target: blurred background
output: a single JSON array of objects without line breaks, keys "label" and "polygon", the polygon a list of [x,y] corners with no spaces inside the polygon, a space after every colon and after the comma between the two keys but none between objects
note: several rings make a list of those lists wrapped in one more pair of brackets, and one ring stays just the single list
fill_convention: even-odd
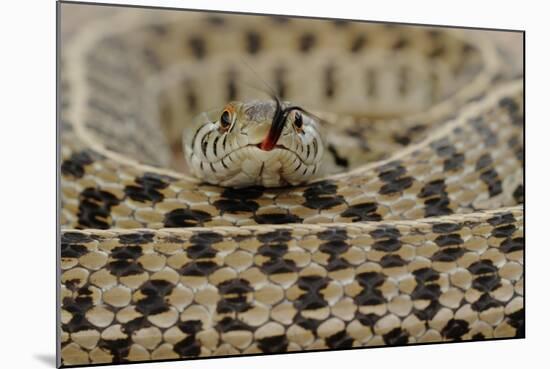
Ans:
[{"label": "blurred background", "polygon": [[[95,5],[63,3],[61,7],[60,21],[62,42],[68,40],[76,32],[89,21],[103,17],[109,17],[124,12],[158,12],[160,16],[164,12],[174,12],[170,11],[158,9],[142,9],[127,7],[127,8],[103,6]],[[480,32],[485,34],[497,41],[499,45],[513,55],[517,61],[517,68],[523,69],[523,58],[521,57],[523,53],[523,35],[517,32],[497,31],[482,31],[474,30],[470,32]]]}]

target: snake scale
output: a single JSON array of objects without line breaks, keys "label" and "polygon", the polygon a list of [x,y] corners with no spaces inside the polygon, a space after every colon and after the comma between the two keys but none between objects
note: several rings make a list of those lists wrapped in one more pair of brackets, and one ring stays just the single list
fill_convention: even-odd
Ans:
[{"label": "snake scale", "polygon": [[[524,336],[523,267],[523,75],[510,66],[509,59],[491,40],[459,30],[353,22],[183,12],[130,11],[112,18],[96,20],[79,30],[61,50],[61,150],[60,351],[63,365],[72,365],[330,349]],[[257,185],[239,188],[210,185],[189,175],[183,163],[182,142],[191,119],[207,109],[220,109],[231,101],[266,99],[265,90],[250,85],[270,86],[282,100],[297,104],[321,119],[329,142],[326,151],[340,169],[297,185],[269,188]]]}]

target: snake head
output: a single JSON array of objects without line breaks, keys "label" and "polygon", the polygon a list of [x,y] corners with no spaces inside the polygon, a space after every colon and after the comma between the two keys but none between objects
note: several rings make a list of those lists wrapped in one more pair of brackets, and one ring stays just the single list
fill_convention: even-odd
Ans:
[{"label": "snake head", "polygon": [[199,114],[194,120],[191,132],[185,132],[183,140],[185,158],[193,174],[201,180],[213,184],[231,187],[244,187],[254,185],[261,185],[267,187],[277,187],[305,183],[314,177],[319,171],[324,155],[324,141],[316,118],[299,107],[277,100],[257,100],[246,102],[232,102],[219,109]]}]

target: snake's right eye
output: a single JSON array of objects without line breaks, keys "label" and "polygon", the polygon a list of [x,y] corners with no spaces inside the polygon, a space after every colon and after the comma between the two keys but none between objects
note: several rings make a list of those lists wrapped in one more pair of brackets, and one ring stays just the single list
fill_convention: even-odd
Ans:
[{"label": "snake's right eye", "polygon": [[226,110],[225,109],[220,118],[220,125],[223,130],[226,131],[230,128],[231,124],[231,116],[229,112],[229,111]]}]

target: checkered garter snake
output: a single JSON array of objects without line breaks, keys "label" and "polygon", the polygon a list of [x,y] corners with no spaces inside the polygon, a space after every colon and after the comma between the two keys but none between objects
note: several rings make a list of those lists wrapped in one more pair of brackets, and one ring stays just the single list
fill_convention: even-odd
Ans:
[{"label": "checkered garter snake", "polygon": [[[61,49],[61,352],[64,365],[329,349],[523,336],[523,78],[490,40],[458,30],[350,22],[192,13],[138,12],[90,23]],[[275,93],[277,99],[249,85],[259,76]],[[266,139],[276,120],[280,124],[276,138]],[[323,146],[312,137],[323,130]],[[281,156],[270,167],[271,154]]]}]

